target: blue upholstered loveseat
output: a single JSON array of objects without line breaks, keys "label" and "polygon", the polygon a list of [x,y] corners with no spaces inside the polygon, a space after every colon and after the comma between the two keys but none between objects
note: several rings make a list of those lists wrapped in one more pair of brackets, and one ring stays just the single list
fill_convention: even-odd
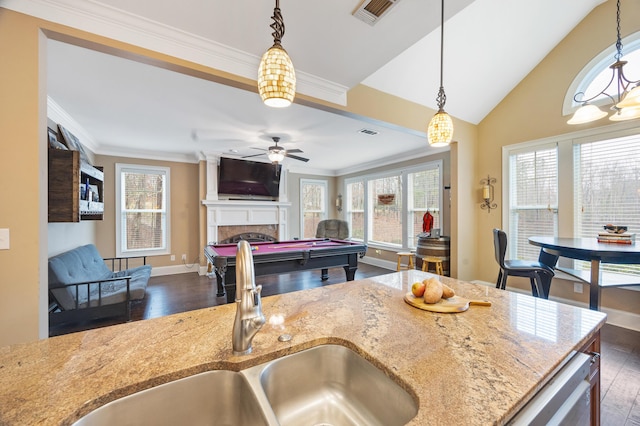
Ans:
[{"label": "blue upholstered loveseat", "polygon": [[[66,322],[88,320],[122,314],[130,321],[130,301],[144,298],[148,281],[151,274],[151,266],[146,264],[146,258],[111,258],[103,259],[94,245],[88,244],[49,258],[48,262],[49,278],[49,290],[51,302],[50,315],[50,324],[58,324]],[[142,265],[128,269],[129,260],[141,259]],[[107,265],[110,261],[111,270]],[[122,269],[123,262],[126,267]]]}]

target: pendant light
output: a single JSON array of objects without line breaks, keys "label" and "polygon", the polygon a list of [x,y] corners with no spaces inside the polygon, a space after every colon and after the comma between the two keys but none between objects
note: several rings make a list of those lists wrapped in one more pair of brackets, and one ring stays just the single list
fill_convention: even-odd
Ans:
[{"label": "pendant light", "polygon": [[[595,105],[588,103],[601,96],[605,96],[609,98],[613,104],[610,109],[615,112],[608,118],[612,121],[620,121],[640,118],[640,80],[634,81],[628,79],[624,74],[623,68],[628,62],[622,60],[622,44],[620,32],[620,0],[617,0],[617,37],[616,46],[615,63],[609,66],[612,71],[611,79],[605,88],[594,96],[584,100],[585,92],[579,92],[574,95],[574,101],[582,104],[575,112],[571,119],[566,122],[569,124],[581,124],[591,122],[605,117],[608,113],[601,110]],[[615,96],[606,92],[611,88],[616,90]],[[632,84],[636,86],[631,88]]]},{"label": "pendant light", "polygon": [[274,39],[274,43],[272,47],[267,50],[262,57],[259,67],[258,74],[258,87],[259,93],[263,101],[267,106],[274,107],[287,107],[292,103],[295,96],[296,81],[295,72],[292,62],[287,53],[280,43],[285,31],[284,23],[279,6],[279,0],[276,0],[276,4],[272,18],[274,22],[270,26],[274,31],[272,35]]},{"label": "pendant light", "polygon": [[440,147],[447,146],[452,141],[453,133],[453,123],[451,118],[444,110],[444,106],[446,102],[446,96],[443,85],[443,53],[444,21],[444,0],[441,1],[441,34],[440,57],[440,86],[437,97],[438,111],[431,120],[428,126],[427,135],[430,146],[435,147]]}]

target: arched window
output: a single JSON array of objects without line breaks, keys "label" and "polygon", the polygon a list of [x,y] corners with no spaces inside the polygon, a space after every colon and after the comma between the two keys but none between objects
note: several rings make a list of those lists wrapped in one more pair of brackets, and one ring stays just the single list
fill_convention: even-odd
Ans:
[{"label": "arched window", "polygon": [[[573,114],[582,103],[574,101],[574,97],[577,92],[585,92],[583,99],[589,99],[604,89],[612,78],[612,70],[608,67],[615,62],[616,49],[615,42],[589,62],[580,72],[569,87],[564,99],[563,108],[563,115],[568,115]],[[623,55],[622,59],[628,62],[624,67],[624,74],[630,80],[636,81],[640,79],[640,32],[637,32],[622,39],[623,49]],[[600,96],[589,103],[600,106],[611,103],[611,100],[605,96]],[[607,92],[611,95],[617,94],[614,83]]]}]

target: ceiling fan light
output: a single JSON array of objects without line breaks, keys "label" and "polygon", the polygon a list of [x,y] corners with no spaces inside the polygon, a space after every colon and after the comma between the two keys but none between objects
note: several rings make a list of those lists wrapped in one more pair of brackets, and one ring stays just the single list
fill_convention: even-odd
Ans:
[{"label": "ceiling fan light", "polygon": [[453,134],[453,123],[451,117],[443,110],[436,113],[429,123],[427,133],[429,145],[433,147],[443,147],[449,145],[452,140]]},{"label": "ceiling fan light", "polygon": [[640,106],[635,107],[626,107],[619,110],[609,117],[609,120],[614,121],[622,121],[635,119],[640,117]]},{"label": "ceiling fan light", "polygon": [[566,122],[571,125],[588,123],[605,117],[608,114],[596,106],[591,104],[585,104],[578,108],[575,112],[571,119]]},{"label": "ceiling fan light", "polygon": [[616,105],[616,107],[621,108],[625,108],[630,107],[635,108],[640,107],[640,84],[639,86],[634,87],[631,91],[627,93],[623,100]]},{"label": "ceiling fan light", "polygon": [[274,163],[278,163],[282,162],[285,156],[285,151],[283,150],[270,150],[267,155],[270,161]]},{"label": "ceiling fan light", "polygon": [[295,96],[296,82],[295,71],[292,62],[287,53],[280,45],[275,45],[266,51],[260,63],[258,73],[258,87],[259,93],[263,101],[267,106],[274,107],[287,107],[292,103]]}]

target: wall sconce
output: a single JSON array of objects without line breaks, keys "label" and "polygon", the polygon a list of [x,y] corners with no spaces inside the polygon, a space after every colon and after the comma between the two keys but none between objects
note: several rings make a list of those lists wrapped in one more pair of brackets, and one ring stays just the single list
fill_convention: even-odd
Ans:
[{"label": "wall sconce", "polygon": [[338,194],[335,205],[338,212],[341,212],[342,210],[342,194]]},{"label": "wall sconce", "polygon": [[481,204],[481,209],[487,209],[489,214],[492,209],[497,209],[497,204],[493,202],[494,198],[494,185],[496,182],[496,178],[491,178],[489,174],[487,177],[480,180],[480,182],[482,185],[482,195],[483,201]]}]

